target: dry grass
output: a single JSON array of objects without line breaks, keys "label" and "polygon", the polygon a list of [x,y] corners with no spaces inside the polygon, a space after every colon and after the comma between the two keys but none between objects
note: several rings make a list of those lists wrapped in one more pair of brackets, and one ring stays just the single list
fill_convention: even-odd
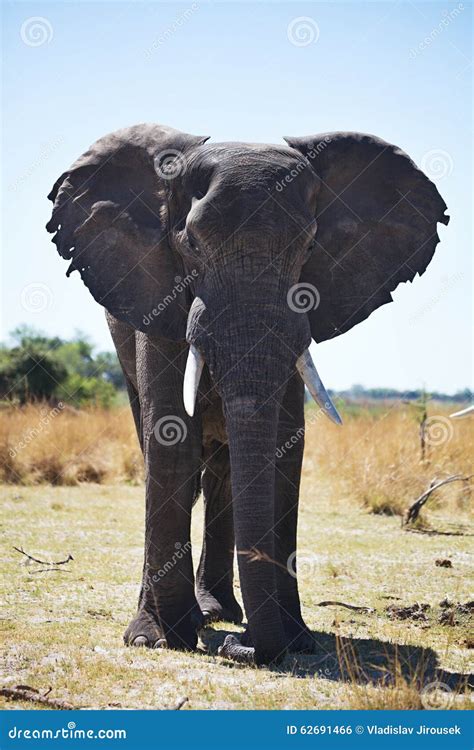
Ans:
[{"label": "dry grass", "polygon": [[[355,414],[346,414],[343,429],[333,426],[313,405],[307,408],[305,471],[308,477],[315,471],[331,480],[338,497],[380,514],[401,515],[412,501],[427,488],[433,478],[441,479],[451,474],[471,475],[473,471],[474,419],[449,420],[449,409],[432,406],[427,434],[428,438],[425,461],[421,460],[419,433],[413,406],[394,404],[384,407],[357,409]],[[26,485],[43,483],[70,486],[86,482],[103,484],[136,483],[142,479],[142,462],[130,410],[123,407],[108,411],[97,409],[77,411],[66,407],[53,413],[49,407],[30,405],[23,408],[3,409],[0,422],[0,482]],[[437,500],[450,505],[454,511],[467,509],[469,494],[465,485],[457,483],[441,489],[430,501],[430,506],[435,508]]]},{"label": "dry grass", "polygon": [[[136,708],[159,708],[173,705],[184,695],[190,699],[184,708],[418,708],[426,704],[422,688],[436,679],[449,680],[434,673],[436,667],[454,674],[469,672],[469,622],[463,619],[449,625],[439,624],[439,601],[446,596],[464,602],[472,596],[469,592],[469,537],[406,533],[396,518],[371,514],[335,502],[331,486],[315,474],[303,482],[299,546],[302,556],[300,580],[304,617],[315,634],[318,647],[315,655],[290,655],[279,669],[252,669],[224,661],[215,654],[226,633],[241,630],[224,622],[202,631],[202,643],[208,651],[194,654],[124,648],[121,635],[134,612],[142,561],[143,529],[143,488],[88,485],[80,487],[7,487],[3,491],[2,565],[5,572],[3,617],[0,624],[4,646],[2,683],[10,687],[20,684],[51,691],[51,696],[82,706],[118,706]],[[409,606],[418,600],[431,605],[426,621],[391,619],[386,607],[394,602]],[[62,567],[69,571],[37,573],[38,567],[13,550],[15,545],[44,560],[61,560],[71,553],[75,560]],[[457,678],[451,678],[449,695],[440,695],[446,707],[464,707],[469,705]],[[198,559],[202,529],[202,502],[197,503],[193,517],[193,555]],[[357,612],[334,606],[317,606],[323,600],[335,600],[373,608],[371,612]],[[450,556],[452,568],[436,568],[435,558]]]},{"label": "dry grass", "polygon": [[[427,442],[425,460],[421,460],[420,440],[418,426],[411,405],[394,404],[371,410],[361,410],[358,415],[346,417],[343,428],[336,427],[319,417],[317,410],[312,407],[307,411],[305,470],[308,475],[317,470],[330,477],[338,497],[380,514],[402,515],[407,508],[429,485],[434,478],[441,479],[453,474],[470,475],[474,473],[474,419],[449,420],[448,415],[453,409],[431,406],[427,430]],[[452,509],[455,520],[457,511],[468,511],[471,494],[464,483],[454,483],[441,489],[430,500],[430,507],[436,507],[438,502]]]},{"label": "dry grass", "polygon": [[[472,671],[472,623],[465,614],[443,621],[442,599],[465,603],[471,599],[472,563],[469,556],[473,531],[466,493],[459,483],[442,489],[423,512],[423,527],[409,531],[401,527],[398,514],[418,496],[435,476],[471,472],[474,420],[453,421],[446,440],[430,448],[427,462],[420,461],[417,425],[408,406],[349,415],[342,430],[308,411],[299,532],[299,572],[304,617],[318,640],[317,654],[288,657],[280,669],[251,669],[227,663],[215,654],[226,633],[239,629],[224,623],[203,630],[202,641],[207,650],[196,654],[128,649],[122,647],[122,634],[133,613],[141,570],[143,542],[143,487],[109,483],[138,483],[142,466],[129,410],[76,412],[65,410],[47,421],[38,406],[19,410],[2,412],[0,441],[3,446],[3,490],[2,561],[5,574],[4,615],[0,622],[4,642],[3,685],[27,684],[77,705],[158,708],[174,705],[184,695],[190,699],[184,708],[415,708],[436,706],[461,708],[470,705],[458,676]],[[27,563],[12,547],[21,547],[44,560],[59,560],[71,553],[75,559],[60,572],[37,572],[38,566]],[[401,619],[390,615],[389,605],[408,607],[417,603],[429,605],[423,618]],[[193,553],[197,562],[202,532],[202,505],[200,501],[193,512]],[[357,612],[336,606],[318,606],[323,599],[370,607],[369,612]],[[448,691],[426,695],[426,685],[438,680],[449,683]],[[437,559],[450,559],[451,567],[437,567]]]},{"label": "dry grass", "polygon": [[79,411],[66,407],[54,410],[44,405],[29,405],[25,407],[2,409],[0,423],[0,482],[25,485],[42,483],[70,486],[85,482],[104,483],[139,482],[143,474],[142,460],[129,407],[123,407],[113,410],[105,410],[97,408]]}]

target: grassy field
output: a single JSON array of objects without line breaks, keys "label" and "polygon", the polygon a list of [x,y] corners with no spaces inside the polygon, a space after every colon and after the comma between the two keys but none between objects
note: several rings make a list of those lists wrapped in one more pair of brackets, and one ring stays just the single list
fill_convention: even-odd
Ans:
[{"label": "grassy field", "polygon": [[[252,669],[227,662],[216,655],[226,633],[241,629],[223,622],[201,631],[201,650],[196,654],[124,648],[121,635],[134,612],[141,569],[144,515],[140,460],[129,413],[60,412],[28,438],[41,416],[34,408],[7,413],[2,421],[3,468],[1,540],[4,587],[1,626],[4,645],[1,686],[27,685],[79,707],[171,708],[186,697],[184,708],[389,708],[472,707],[464,686],[472,665],[472,560],[469,556],[474,530],[466,485],[460,481],[444,487],[430,500],[413,530],[401,526],[400,514],[435,478],[472,473],[473,420],[449,421],[443,411],[434,411],[425,461],[421,462],[417,424],[410,406],[387,407],[373,411],[360,410],[347,416],[345,429],[337,429],[309,408],[299,534],[300,578],[304,615],[318,642],[315,655],[290,655],[278,669]],[[194,556],[198,558],[202,531],[202,502],[196,504],[193,523]],[[52,571],[29,560],[12,548],[17,547],[42,560],[75,559]],[[367,609],[353,610],[336,604],[320,605],[329,600]],[[5,701],[6,708],[32,704]]]}]

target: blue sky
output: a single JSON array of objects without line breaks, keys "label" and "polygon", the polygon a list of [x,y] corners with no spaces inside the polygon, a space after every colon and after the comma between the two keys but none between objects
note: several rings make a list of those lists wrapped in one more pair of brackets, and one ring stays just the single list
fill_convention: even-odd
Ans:
[{"label": "blue sky", "polygon": [[[235,140],[282,143],[282,135],[302,135],[334,130],[357,130],[376,134],[402,147],[434,179],[449,208],[451,224],[440,228],[441,244],[425,276],[397,289],[394,303],[384,307],[346,335],[313,348],[325,385],[338,389],[358,382],[368,386],[425,387],[452,392],[472,384],[471,137],[471,3],[354,2],[350,3],[209,3],[191,0],[183,3],[119,2],[4,2],[4,209],[2,339],[18,324],[26,323],[67,338],[80,328],[102,349],[112,348],[102,309],[93,300],[76,273],[65,279],[67,263],[59,258],[44,229],[51,207],[46,197],[56,177],[99,136],[117,128],[145,121],[164,123],[192,133],[211,135],[214,141]],[[301,45],[290,42],[287,27],[303,16],[310,35],[295,38]]]}]

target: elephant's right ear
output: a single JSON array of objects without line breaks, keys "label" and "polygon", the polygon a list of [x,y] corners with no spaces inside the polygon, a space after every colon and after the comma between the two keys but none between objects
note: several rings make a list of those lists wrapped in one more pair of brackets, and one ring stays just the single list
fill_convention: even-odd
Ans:
[{"label": "elephant's right ear", "polygon": [[61,256],[71,260],[68,274],[77,269],[94,298],[114,316],[139,330],[174,339],[184,339],[190,298],[189,285],[192,281],[185,277],[181,261],[169,244],[165,192],[166,182],[185,171],[187,155],[191,149],[205,142],[208,138],[189,135],[164,126],[143,124],[118,131],[100,139],[58,179],[48,197],[54,202],[52,217],[46,227],[49,232],[56,232],[53,240]]},{"label": "elephant's right ear", "polygon": [[318,343],[345,332],[368,317],[374,310],[392,300],[391,294],[399,283],[412,280],[424,272],[433,255],[438,242],[437,223],[447,224],[449,219],[445,214],[446,206],[436,187],[401,149],[374,136],[358,133],[335,132],[300,138],[286,138],[287,143],[304,155],[319,178],[319,189],[316,209],[317,231],[313,251],[302,271],[300,282],[314,286],[319,292],[319,305],[309,313],[312,336]]}]

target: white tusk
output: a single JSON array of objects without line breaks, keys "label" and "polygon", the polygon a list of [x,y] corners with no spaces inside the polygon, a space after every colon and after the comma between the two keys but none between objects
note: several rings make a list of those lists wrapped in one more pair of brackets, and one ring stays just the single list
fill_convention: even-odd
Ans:
[{"label": "white tusk", "polygon": [[451,419],[452,418],[459,418],[468,416],[474,414],[474,405],[472,405],[462,410],[449,415]]},{"label": "white tusk", "polygon": [[329,418],[337,424],[342,424],[342,420],[338,412],[324,386],[320,378],[308,349],[307,348],[297,360],[296,367],[315,402],[324,410]]},{"label": "white tusk", "polygon": [[200,379],[205,362],[203,356],[195,346],[191,344],[188,355],[185,372],[183,386],[183,398],[185,410],[191,418],[194,414],[195,405]]}]

